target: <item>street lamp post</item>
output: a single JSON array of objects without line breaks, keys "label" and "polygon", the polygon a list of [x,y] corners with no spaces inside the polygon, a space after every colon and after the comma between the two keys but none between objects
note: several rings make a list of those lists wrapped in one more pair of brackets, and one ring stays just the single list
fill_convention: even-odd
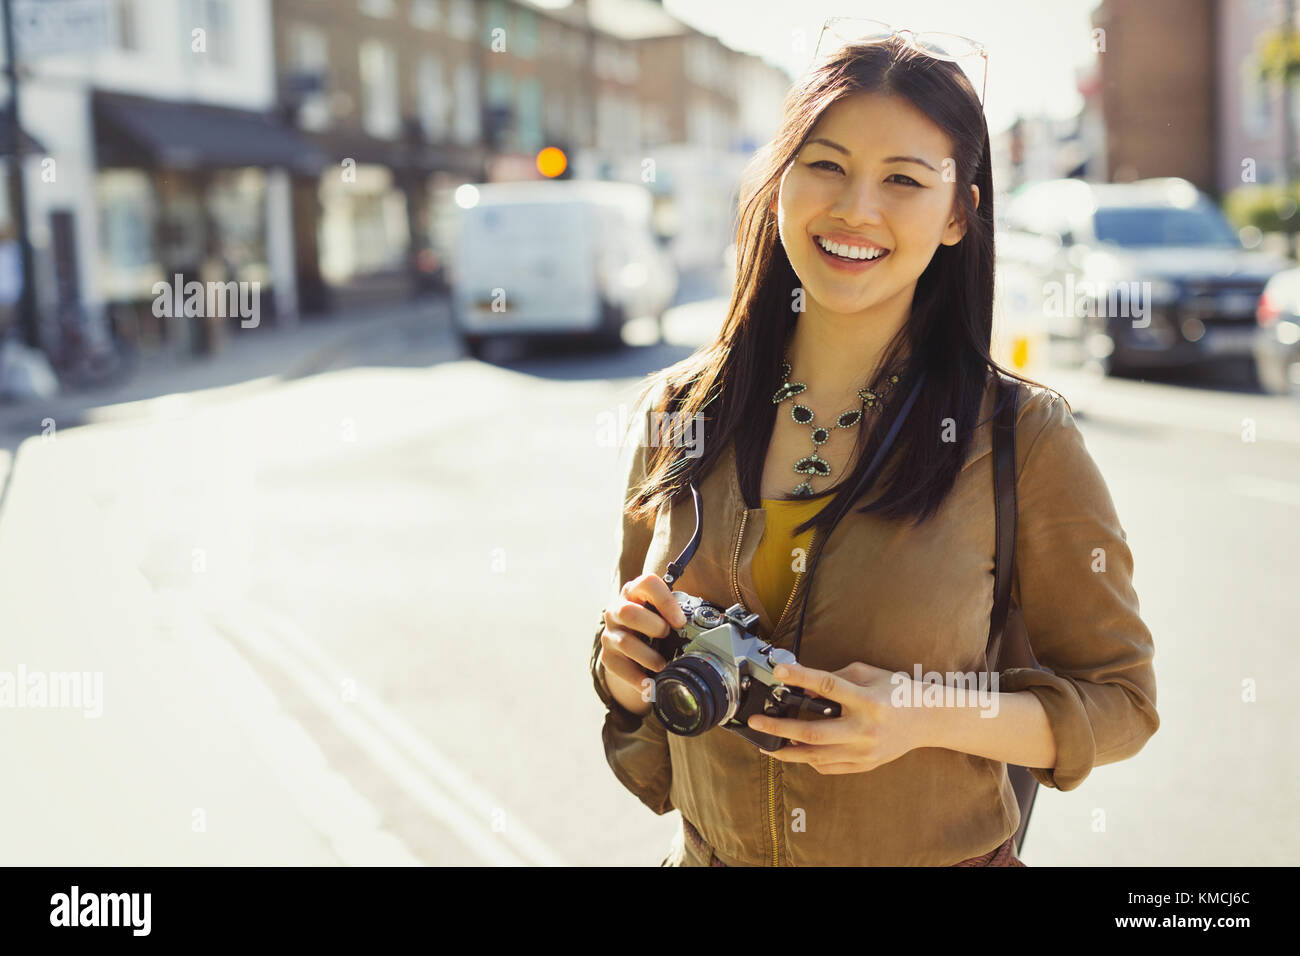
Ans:
[{"label": "street lamp post", "polygon": [[[1284,0],[1284,19],[1281,27],[1282,47],[1286,59],[1282,73],[1282,168],[1283,196],[1289,199],[1293,182],[1294,150],[1292,120],[1291,65],[1289,61],[1295,11],[1294,0]],[[1293,211],[1285,220],[1288,256],[1293,262],[1297,259],[1296,236],[1297,211]]]},{"label": "street lamp post", "polygon": [[17,230],[21,268],[21,291],[18,306],[18,323],[27,345],[33,348],[40,346],[34,297],[32,259],[24,180],[16,46],[14,34],[12,4],[11,0],[3,0],[4,42],[6,61],[5,69],[9,90],[7,107],[8,119],[8,154],[10,158],[10,192]]}]

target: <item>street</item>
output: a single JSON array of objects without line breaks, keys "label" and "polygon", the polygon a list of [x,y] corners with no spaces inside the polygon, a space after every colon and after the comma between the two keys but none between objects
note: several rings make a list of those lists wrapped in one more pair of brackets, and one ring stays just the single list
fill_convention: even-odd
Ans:
[{"label": "street", "polygon": [[[715,299],[678,308],[667,320],[668,341],[608,353],[541,350],[492,363],[463,358],[442,307],[371,337],[359,336],[314,373],[215,401],[140,402],[121,416],[16,444],[0,504],[0,618],[6,669],[103,672],[102,717],[37,705],[3,712],[0,858],[11,864],[154,864],[653,865],[665,854],[677,816],[656,817],[620,786],[603,760],[599,704],[585,666],[615,549],[620,503],[618,448],[601,439],[600,421],[631,401],[642,376],[685,356],[715,328],[726,303]],[[1300,772],[1292,758],[1300,702],[1287,683],[1300,614],[1294,567],[1300,532],[1300,405],[1285,399],[1198,385],[1190,374],[1143,383],[1043,372],[1069,398],[1129,535],[1143,617],[1155,637],[1161,729],[1136,758],[1097,769],[1075,792],[1040,790],[1022,857],[1028,865],[1293,865],[1300,860],[1300,832],[1289,825]]]}]

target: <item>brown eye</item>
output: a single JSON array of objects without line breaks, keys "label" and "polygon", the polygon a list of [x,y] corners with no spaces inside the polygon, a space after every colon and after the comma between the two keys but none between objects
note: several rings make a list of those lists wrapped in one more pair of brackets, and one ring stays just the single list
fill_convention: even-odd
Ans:
[{"label": "brown eye", "polygon": [[831,161],[824,160],[818,161],[808,164],[813,168],[826,168],[828,167],[835,170],[843,171],[839,165]]},{"label": "brown eye", "polygon": [[921,185],[910,177],[903,174],[893,174],[887,181],[895,179],[903,181],[900,184],[918,187]]}]

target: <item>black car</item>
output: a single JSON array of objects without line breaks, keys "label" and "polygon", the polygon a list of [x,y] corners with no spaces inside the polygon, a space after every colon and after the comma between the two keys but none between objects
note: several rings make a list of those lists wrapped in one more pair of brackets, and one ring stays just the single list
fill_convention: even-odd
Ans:
[{"label": "black car", "polygon": [[1254,365],[1257,302],[1269,277],[1289,265],[1283,258],[1246,249],[1215,203],[1184,179],[1164,178],[1117,184],[1086,183],[1080,180],[1056,180],[1026,185],[1013,194],[1003,214],[998,242],[999,262],[1014,263],[1031,282],[1054,355],[1069,353],[1112,374],[1155,368],[1231,361]]}]

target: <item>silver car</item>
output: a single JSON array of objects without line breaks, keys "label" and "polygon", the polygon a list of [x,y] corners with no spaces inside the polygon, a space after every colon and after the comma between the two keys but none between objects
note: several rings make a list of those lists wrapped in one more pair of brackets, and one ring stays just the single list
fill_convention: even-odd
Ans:
[{"label": "silver car", "polygon": [[1259,381],[1262,387],[1270,393],[1300,395],[1300,269],[1293,268],[1277,273],[1268,281],[1259,300],[1256,312],[1257,328],[1254,341],[1254,352]]}]

